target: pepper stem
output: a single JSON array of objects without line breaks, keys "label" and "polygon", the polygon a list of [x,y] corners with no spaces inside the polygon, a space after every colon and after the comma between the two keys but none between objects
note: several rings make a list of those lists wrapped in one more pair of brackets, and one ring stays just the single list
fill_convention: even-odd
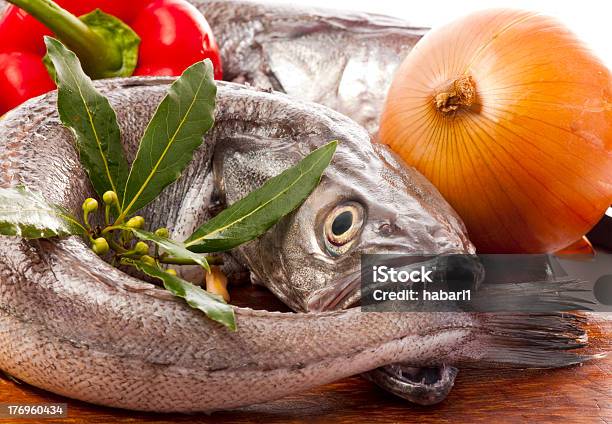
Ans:
[{"label": "pepper stem", "polygon": [[122,64],[121,52],[77,17],[61,7],[52,0],[7,0],[11,3],[27,12],[48,28],[70,49],[78,56],[82,63],[85,71],[91,78],[100,78],[104,76],[106,70],[113,70],[121,68]]},{"label": "pepper stem", "polygon": [[476,96],[475,84],[473,78],[467,74],[456,79],[434,97],[434,104],[439,111],[446,114],[456,111],[461,107],[469,108],[474,103]]}]

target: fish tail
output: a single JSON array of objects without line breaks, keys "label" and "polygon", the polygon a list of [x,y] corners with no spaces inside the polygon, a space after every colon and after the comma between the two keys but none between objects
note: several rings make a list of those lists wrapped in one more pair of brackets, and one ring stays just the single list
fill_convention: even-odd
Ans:
[{"label": "fish tail", "polygon": [[[589,346],[589,337],[587,326],[591,320],[584,316],[573,313],[543,313],[539,314],[491,313],[489,314],[479,314],[480,334],[472,348],[472,362],[466,366],[510,368],[557,368],[578,364],[607,356],[607,351],[592,352],[594,346]],[[612,321],[603,321],[609,332]],[[600,334],[605,340],[610,338]],[[599,332],[602,327],[597,327]]]}]

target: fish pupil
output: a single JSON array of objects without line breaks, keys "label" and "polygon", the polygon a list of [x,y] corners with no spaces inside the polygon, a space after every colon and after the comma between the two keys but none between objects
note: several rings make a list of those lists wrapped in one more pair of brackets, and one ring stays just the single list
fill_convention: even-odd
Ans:
[{"label": "fish pupil", "polygon": [[348,211],[344,211],[337,216],[334,220],[332,224],[332,232],[335,236],[339,236],[347,232],[351,228],[353,221],[353,216],[352,212]]}]

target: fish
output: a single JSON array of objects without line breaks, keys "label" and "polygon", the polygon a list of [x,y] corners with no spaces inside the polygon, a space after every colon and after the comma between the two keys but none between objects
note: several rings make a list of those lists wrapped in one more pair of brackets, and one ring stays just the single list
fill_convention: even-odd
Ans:
[{"label": "fish", "polygon": [[[181,178],[141,213],[152,227],[168,226],[176,239],[187,235],[222,203],[229,204],[311,151],[333,139],[339,140],[337,152],[318,186],[303,205],[260,238],[232,251],[270,290],[297,310],[322,312],[282,313],[235,307],[237,329],[234,333],[155,285],[129,275],[98,258],[81,238],[25,240],[18,237],[0,237],[0,370],[34,386],[75,399],[101,405],[144,411],[171,412],[217,411],[265,402],[365,371],[370,379],[395,393],[433,404],[451,390],[457,366],[490,367],[558,367],[593,359],[574,350],[584,346],[587,336],[582,318],[569,314],[515,315],[511,314],[362,312],[358,307],[341,308],[351,302],[360,252],[473,252],[462,222],[428,181],[381,145],[371,144],[366,130],[344,116],[321,105],[297,100],[286,95],[219,81],[214,125]],[[75,148],[72,133],[61,124],[56,109],[57,93],[53,92],[27,102],[7,114],[0,122],[0,188],[24,185],[74,214],[80,211],[82,199],[94,195]],[[144,128],[173,79],[158,77],[136,77],[94,82],[116,111],[128,160],[133,160]],[[340,215],[339,210],[355,213],[347,238],[327,245],[325,228]],[[336,226],[335,237],[344,235]],[[347,228],[345,216],[339,228]],[[295,285],[280,281],[288,277]]]},{"label": "fish", "polygon": [[387,93],[395,72],[403,60],[429,28],[412,25],[401,19],[382,15],[289,5],[270,4],[246,1],[206,0],[188,0],[203,13],[212,30],[219,45],[225,80],[250,84],[256,87],[280,91],[301,99],[320,103],[344,114],[366,128],[374,138],[378,132],[379,120]]},{"label": "fish", "polygon": [[[263,89],[279,91],[300,99],[314,102],[327,106],[348,116],[365,128],[373,139],[377,138],[380,117],[385,99],[396,69],[429,28],[412,25],[401,19],[381,15],[299,6],[245,1],[205,0],[188,0],[204,14],[219,44],[225,80],[246,84]],[[439,401],[447,396],[457,371],[453,368],[430,369],[428,372],[440,376],[439,381],[445,381],[435,398],[431,396],[434,391],[430,386],[426,391],[427,395],[413,395],[424,392],[421,383],[409,391],[405,383],[400,390],[391,391],[416,403],[432,403],[432,399]],[[339,305],[315,305],[316,299],[325,297],[325,289],[319,288],[313,295],[309,310]],[[304,310],[303,305],[296,306],[289,296],[281,294],[280,298],[296,310]],[[310,289],[292,282],[290,287],[296,290]],[[385,373],[374,381],[381,382]],[[378,384],[388,389],[391,384]],[[310,272],[308,266],[300,272]],[[335,284],[326,290],[335,290]]]}]

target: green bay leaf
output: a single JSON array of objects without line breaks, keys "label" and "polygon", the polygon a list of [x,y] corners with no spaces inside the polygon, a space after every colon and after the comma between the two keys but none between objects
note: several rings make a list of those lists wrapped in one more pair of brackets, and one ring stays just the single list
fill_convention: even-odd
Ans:
[{"label": "green bay leaf", "polygon": [[186,301],[188,305],[203,312],[211,319],[222,324],[234,332],[236,328],[235,316],[233,307],[225,302],[221,296],[213,294],[178,277],[170,274],[155,266],[149,265],[141,261],[128,259],[124,259],[123,263],[133,265],[143,272],[162,281],[165,288],[175,296],[182,298]]},{"label": "green bay leaf", "polygon": [[123,201],[123,213],[117,221],[119,222],[131,212],[137,211],[153,200],[164,188],[180,177],[181,173],[193,157],[193,152],[203,143],[203,136],[214,124],[214,115],[216,88],[214,81],[212,63],[208,59],[191,66],[172,84],[166,96],[161,102],[146,129],[140,144],[138,152],[129,174]]},{"label": "green bay leaf", "polygon": [[168,238],[160,237],[153,233],[138,229],[126,227],[120,227],[123,229],[132,232],[139,240],[150,241],[156,244],[167,252],[171,254],[173,258],[182,259],[188,259],[192,260],[197,264],[201,266],[208,271],[210,271],[209,265],[205,257],[189,250],[186,247],[183,243],[172,240]]},{"label": "green bay leaf", "polygon": [[77,220],[60,207],[51,205],[44,200],[40,194],[33,192],[22,186],[12,188],[0,188],[0,234],[8,236],[20,236],[28,239],[47,238],[59,236],[84,235],[88,232]]},{"label": "green bay leaf", "polygon": [[334,154],[338,141],[333,141],[322,147],[313,151],[297,164],[278,175],[268,180],[263,186],[236,202],[199,228],[186,240],[185,245],[190,250],[198,253],[223,251],[234,248],[263,234],[280,219],[294,210],[306,199],[318,184],[325,169],[329,164]]},{"label": "green bay leaf", "polygon": [[90,78],[85,74],[76,55],[65,47],[62,43],[52,37],[45,37],[48,57],[52,62],[55,70],[58,89],[58,110],[62,123],[74,132],[81,162],[87,172],[95,190],[101,196],[108,190],[114,190],[121,200],[122,190],[126,183],[129,169],[121,142],[120,132],[115,113],[107,99],[95,89]]}]

